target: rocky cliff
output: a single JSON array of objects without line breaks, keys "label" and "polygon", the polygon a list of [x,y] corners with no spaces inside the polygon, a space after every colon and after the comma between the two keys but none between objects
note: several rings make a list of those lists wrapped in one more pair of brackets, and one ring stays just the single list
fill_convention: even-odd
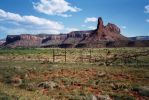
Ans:
[{"label": "rocky cliff", "polygon": [[[110,23],[109,23],[105,26],[104,27],[104,23],[101,17],[99,17],[98,22],[97,29],[90,32],[89,36],[87,37],[83,40],[77,45],[79,47],[84,45],[84,47],[106,47],[110,44],[112,44],[114,47],[114,44],[113,43],[117,41],[123,41],[127,42],[128,40],[128,38],[124,36],[119,32],[121,32],[119,27],[114,24]],[[116,46],[124,46],[123,44],[119,43],[120,44]]]},{"label": "rocky cliff", "polygon": [[110,23],[109,23],[105,26],[104,26],[102,18],[99,18],[98,21],[97,30],[96,28],[94,35],[93,33],[94,36],[93,37],[97,39],[95,40],[102,40],[107,41],[105,40],[110,41],[117,41],[122,40],[126,40],[128,39],[119,33],[121,32],[119,27],[114,24]]},{"label": "rocky cliff", "polygon": [[23,34],[21,35],[9,35],[7,36],[5,46],[8,47],[13,47],[11,48],[18,47],[40,47],[42,39],[41,37],[34,35],[27,34]]},{"label": "rocky cliff", "polygon": [[104,23],[101,17],[99,17],[97,27],[95,30],[79,31],[74,31],[67,34],[61,34],[57,35],[51,34],[44,34],[32,35],[28,34],[16,35],[9,35],[7,36],[5,44],[4,43],[3,47],[9,47],[13,48],[18,47],[120,47],[133,46],[137,46],[137,42],[139,45],[140,46],[147,46],[145,45],[149,43],[148,41],[143,42],[139,41],[132,41],[130,40],[126,37],[122,35],[119,27],[114,24],[110,23],[109,23],[106,25],[104,25]]},{"label": "rocky cliff", "polygon": [[0,39],[0,47],[7,41],[4,39]]}]

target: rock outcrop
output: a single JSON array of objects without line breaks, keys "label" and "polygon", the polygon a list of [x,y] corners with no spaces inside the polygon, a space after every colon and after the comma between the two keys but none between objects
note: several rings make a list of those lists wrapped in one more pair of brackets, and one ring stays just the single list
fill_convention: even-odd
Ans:
[{"label": "rock outcrop", "polygon": [[21,39],[20,36],[21,35],[8,35],[6,39],[7,44],[12,43]]},{"label": "rock outcrop", "polygon": [[39,37],[39,36],[27,34],[24,34],[20,35],[9,35],[7,36],[5,46],[8,47],[13,47],[11,48],[20,47],[40,47],[42,39],[42,38]]},{"label": "rock outcrop", "polygon": [[105,30],[116,33],[116,34],[120,34],[120,28],[118,28],[115,24],[109,23],[108,24],[105,28]]},{"label": "rock outcrop", "polygon": [[[110,23],[108,23],[105,27],[103,21],[101,17],[99,17],[98,22],[97,29],[96,29],[91,32],[90,33],[89,37],[86,38],[80,42],[77,46],[80,47],[82,46],[87,47],[109,47],[109,43],[110,45],[110,47],[114,47],[117,46],[121,47],[122,46],[127,46],[125,45],[120,43],[122,42],[119,41],[122,41],[126,43],[127,45],[128,40],[128,38],[119,33],[121,32],[119,27],[114,24]],[[115,45],[115,42],[119,42],[119,44],[117,45]]]},{"label": "rock outcrop", "polygon": [[110,41],[116,41],[125,40],[129,40],[127,38],[120,34],[120,28],[114,24],[110,23],[109,23],[105,26],[104,27],[103,21],[101,17],[99,17],[98,21],[97,30],[96,28],[93,38],[94,36],[94,40],[99,41],[99,40]]},{"label": "rock outcrop", "polygon": [[94,30],[82,31],[74,31],[67,34],[61,34],[57,35],[51,34],[44,34],[32,35],[28,34],[16,35],[9,35],[7,36],[5,44],[4,43],[3,47],[9,47],[13,48],[18,47],[63,47],[61,48],[68,47],[89,47],[98,47],[96,48],[103,47],[123,47],[132,46],[130,47],[137,46],[148,46],[149,42],[149,41],[133,41],[122,35],[120,29],[117,25],[110,23],[109,23],[105,26],[103,21],[101,17],[99,17],[97,27],[98,28]]},{"label": "rock outcrop", "polygon": [[1,46],[7,41],[5,39],[0,39],[0,46]]},{"label": "rock outcrop", "polygon": [[97,30],[97,34],[100,35],[100,33],[102,33],[104,29],[103,21],[101,17],[99,17],[98,20]]}]

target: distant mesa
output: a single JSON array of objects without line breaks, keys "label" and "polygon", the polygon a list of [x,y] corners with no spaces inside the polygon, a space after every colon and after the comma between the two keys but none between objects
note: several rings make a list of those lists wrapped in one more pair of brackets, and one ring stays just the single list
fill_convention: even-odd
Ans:
[{"label": "distant mesa", "polygon": [[0,39],[0,46],[4,44],[6,41],[5,39]]},{"label": "distant mesa", "polygon": [[133,41],[142,40],[149,40],[149,36],[137,36],[135,37],[130,37],[129,39]]},{"label": "distant mesa", "polygon": [[[141,46],[149,46],[149,42],[146,40],[133,40],[122,35],[119,27],[114,24],[110,23],[109,23],[105,26],[104,27],[104,23],[101,17],[99,17],[97,27],[98,28],[94,30],[80,31],[74,31],[67,34],[61,34],[57,35],[49,34],[43,34],[33,35],[29,34],[13,35],[8,35],[5,43],[1,44],[1,47],[8,47],[12,48],[21,47],[51,47],[70,48],[76,48],[91,47],[93,48],[98,47],[96,48],[105,47],[127,47],[132,46],[130,47]],[[138,44],[140,45],[137,45]]]}]

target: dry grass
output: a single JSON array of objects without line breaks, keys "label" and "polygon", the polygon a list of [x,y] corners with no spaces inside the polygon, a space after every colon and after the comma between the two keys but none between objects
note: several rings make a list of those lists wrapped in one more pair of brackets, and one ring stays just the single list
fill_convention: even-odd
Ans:
[{"label": "dry grass", "polygon": [[[101,67],[97,64],[90,64],[88,63],[84,64],[80,62],[78,63],[56,63],[54,64],[49,62],[45,62],[38,60],[39,61],[31,60],[31,59],[27,61],[25,60],[19,59],[15,61],[11,60],[4,60],[4,59],[0,61],[0,94],[4,94],[4,96],[8,96],[17,98],[20,100],[42,100],[59,99],[66,100],[70,99],[77,100],[75,99],[82,100],[91,100],[92,95],[97,95],[104,94],[108,95],[113,99],[128,100],[133,100],[137,99],[141,100],[145,100],[149,99],[149,97],[146,97],[141,95],[136,92],[132,91],[133,87],[146,86],[149,84],[149,67],[147,66],[111,66],[107,67],[103,65]],[[43,83],[48,82],[52,82],[57,85],[53,87],[51,85],[49,86],[39,87],[39,84],[43,82]],[[41,49],[38,51],[43,51],[39,54],[42,56],[46,55],[44,50],[48,50],[46,49]],[[31,52],[33,56],[31,56],[32,60],[33,58],[35,59],[37,55],[40,57],[36,50],[36,54]],[[76,49],[70,49],[69,53],[73,54],[75,57],[75,50]],[[9,56],[11,55],[4,54],[0,56],[10,57]],[[26,54],[22,54],[24,57],[28,56],[28,54],[27,53]],[[21,56],[20,53],[16,55]],[[22,52],[28,52],[26,51],[20,51]],[[77,55],[76,56],[80,54],[76,54]]]}]

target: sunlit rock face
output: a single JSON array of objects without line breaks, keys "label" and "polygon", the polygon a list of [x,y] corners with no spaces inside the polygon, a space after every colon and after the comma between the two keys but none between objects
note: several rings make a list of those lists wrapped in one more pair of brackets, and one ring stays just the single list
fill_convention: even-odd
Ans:
[{"label": "sunlit rock face", "polygon": [[95,36],[95,40],[103,40],[107,41],[105,40],[110,41],[115,41],[122,40],[126,40],[128,39],[119,33],[121,32],[119,27],[114,24],[110,23],[109,23],[105,26],[104,27],[104,23],[101,17],[99,17],[98,22],[97,28],[94,35],[95,35],[94,38]]},{"label": "sunlit rock face", "polygon": [[99,34],[103,32],[104,31],[104,27],[102,18],[100,16],[98,19],[97,30],[97,34]]},{"label": "sunlit rock face", "polygon": [[23,34],[21,35],[9,35],[7,36],[5,46],[8,47],[14,47],[12,48],[19,47],[40,47],[40,45],[42,40],[43,39],[39,37],[39,36],[27,34]]},{"label": "sunlit rock face", "polygon": [[6,41],[2,39],[1,41],[0,39],[0,46],[2,46]]},{"label": "sunlit rock face", "polygon": [[126,37],[121,34],[121,30],[120,29],[117,25],[110,23],[109,23],[106,25],[104,25],[104,22],[100,16],[97,23],[97,28],[93,30],[79,31],[73,31],[69,33],[65,34],[43,34],[33,35],[29,34],[15,35],[8,35],[4,44],[4,47],[14,47],[12,48],[19,47],[63,47],[69,48],[82,47],[98,47],[96,48],[103,47],[118,47],[137,46],[147,46],[144,44],[149,44],[148,42],[144,41],[143,42],[137,41],[132,41]]},{"label": "sunlit rock face", "polygon": [[120,29],[117,25],[110,23],[109,23],[105,26],[103,21],[101,17],[99,17],[97,25],[97,28],[96,29],[91,31],[89,34],[89,36],[84,39],[84,40],[79,43],[79,45],[80,45],[84,44],[85,46],[84,47],[108,47],[110,43],[110,47],[114,47],[115,45],[115,42],[119,42],[118,45],[115,46],[119,46],[124,46],[124,44],[121,45],[121,42],[119,41],[122,41],[126,43],[125,46],[126,45],[128,41],[127,37],[123,36],[121,33]]},{"label": "sunlit rock face", "polygon": [[26,40],[39,41],[43,39],[39,37],[38,36],[26,34],[22,34],[24,35],[20,35],[20,39],[22,40]]}]

